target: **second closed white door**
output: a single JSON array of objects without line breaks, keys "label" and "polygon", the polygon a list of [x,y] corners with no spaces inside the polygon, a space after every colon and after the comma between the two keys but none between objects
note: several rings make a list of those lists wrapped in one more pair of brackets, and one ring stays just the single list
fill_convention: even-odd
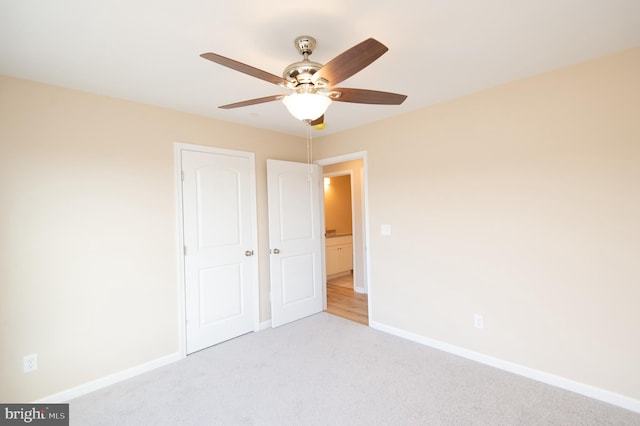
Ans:
[{"label": "second closed white door", "polygon": [[317,165],[273,160],[267,160],[270,259],[271,287],[272,326],[276,327],[287,323],[323,311],[322,277],[322,231],[320,227],[320,185]]}]

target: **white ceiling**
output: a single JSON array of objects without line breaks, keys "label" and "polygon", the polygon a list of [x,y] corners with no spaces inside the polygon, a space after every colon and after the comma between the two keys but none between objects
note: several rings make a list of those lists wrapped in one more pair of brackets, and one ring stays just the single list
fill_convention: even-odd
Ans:
[{"label": "white ceiling", "polygon": [[304,125],[289,115],[280,101],[224,111],[216,106],[284,92],[282,88],[199,58],[202,52],[215,52],[280,76],[286,65],[301,59],[292,42],[297,35],[315,36],[319,44],[310,59],[322,64],[370,36],[390,47],[387,54],[339,86],[396,92],[409,95],[402,106],[363,105],[334,102],[326,113],[327,129],[314,135],[318,137],[362,125],[510,81],[640,45],[640,0],[325,0],[317,2],[234,0],[0,0],[0,74],[18,77],[212,117],[224,120],[301,136],[305,134]]}]

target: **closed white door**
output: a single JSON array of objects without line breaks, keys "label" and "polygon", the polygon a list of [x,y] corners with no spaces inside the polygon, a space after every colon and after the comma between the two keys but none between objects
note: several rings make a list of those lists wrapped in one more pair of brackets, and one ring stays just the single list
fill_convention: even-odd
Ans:
[{"label": "closed white door", "polygon": [[276,327],[319,312],[323,310],[321,237],[320,220],[320,185],[317,166],[300,163],[271,160],[267,161],[270,258],[272,326]]},{"label": "closed white door", "polygon": [[181,161],[183,177],[182,190],[185,285],[186,341],[188,354],[257,329],[257,258],[254,254],[257,244],[255,213],[255,186],[253,154],[233,152],[226,154],[181,150]]}]

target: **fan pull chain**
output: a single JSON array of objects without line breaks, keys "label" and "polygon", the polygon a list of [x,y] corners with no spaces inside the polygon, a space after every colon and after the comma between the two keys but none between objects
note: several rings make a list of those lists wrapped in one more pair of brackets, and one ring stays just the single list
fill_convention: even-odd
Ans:
[{"label": "fan pull chain", "polygon": [[312,164],[313,160],[312,145],[312,131],[310,123],[308,122],[306,128],[307,126],[307,154],[308,172],[309,180],[313,179],[312,178]]}]

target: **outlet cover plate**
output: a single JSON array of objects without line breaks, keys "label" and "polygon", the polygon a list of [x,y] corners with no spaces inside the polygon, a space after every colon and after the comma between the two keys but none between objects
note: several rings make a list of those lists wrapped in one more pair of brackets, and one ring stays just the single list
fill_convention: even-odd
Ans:
[{"label": "outlet cover plate", "polygon": [[23,358],[23,373],[29,373],[37,370],[38,366],[38,355],[36,354],[32,354],[30,355],[25,355]]}]

